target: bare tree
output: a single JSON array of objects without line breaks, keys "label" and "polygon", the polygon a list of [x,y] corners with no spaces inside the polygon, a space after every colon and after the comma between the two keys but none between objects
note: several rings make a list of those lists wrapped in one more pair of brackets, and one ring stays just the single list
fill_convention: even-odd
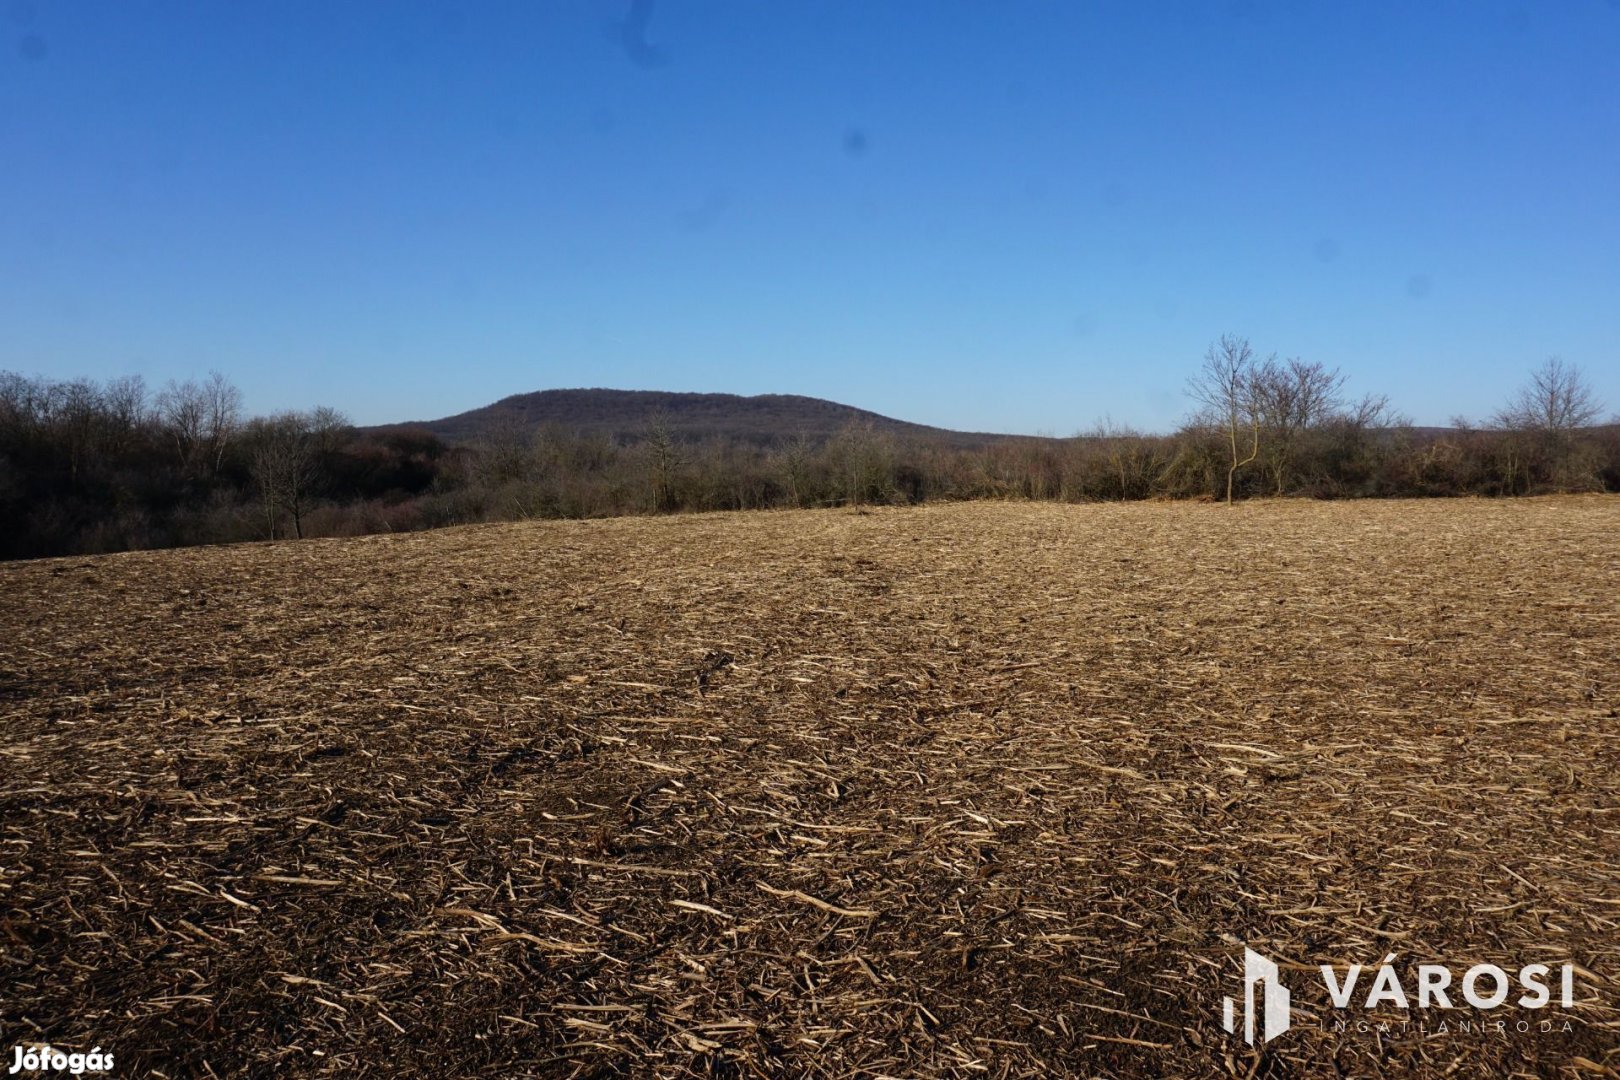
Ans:
[{"label": "bare tree", "polygon": [[146,419],[147,391],[144,379],[140,374],[108,380],[103,391],[104,406],[110,418],[116,423],[128,428],[136,428]]},{"label": "bare tree", "polygon": [[170,380],[156,398],[156,404],[158,415],[166,433],[174,445],[181,467],[189,472],[196,464],[202,443],[206,412],[206,406],[201,387],[192,379],[181,383]]},{"label": "bare tree", "polygon": [[76,485],[87,472],[105,468],[136,445],[147,417],[145,381],[138,375],[112,379],[102,384],[83,378],[59,382],[41,378],[27,378],[11,372],[0,372],[0,431],[9,440],[41,435],[59,450],[71,483]]},{"label": "bare tree", "polygon": [[1341,391],[1346,378],[1336,369],[1329,369],[1319,362],[1306,362],[1296,358],[1280,363],[1273,357],[1251,368],[1248,395],[1258,427],[1264,435],[1264,469],[1269,473],[1277,495],[1286,494],[1290,473],[1301,436],[1336,413],[1342,406]]},{"label": "bare tree", "polygon": [[[1188,381],[1187,392],[1196,400],[1204,404],[1225,428],[1228,438],[1231,462],[1227,474],[1226,501],[1230,506],[1233,501],[1235,475],[1238,469],[1254,461],[1259,453],[1259,423],[1251,395],[1255,368],[1254,353],[1247,339],[1236,335],[1225,334],[1207,350],[1200,372]],[[1253,433],[1248,457],[1239,457],[1239,427],[1249,427]]]},{"label": "bare tree", "polygon": [[[1343,421],[1358,430],[1409,428],[1412,424],[1411,418],[1393,409],[1388,395],[1367,393],[1342,414]],[[1453,422],[1461,421],[1466,427],[1466,418],[1454,417]]]},{"label": "bare tree", "polygon": [[1107,483],[1095,485],[1105,497],[1125,500],[1148,497],[1152,491],[1154,482],[1164,465],[1151,440],[1129,425],[1116,424],[1110,416],[1104,416],[1089,430],[1080,434],[1086,463],[1095,463],[1095,472],[1107,474]]},{"label": "bare tree", "polygon": [[108,380],[101,392],[101,407],[105,429],[102,452],[111,459],[116,459],[127,452],[135,445],[147,418],[147,391],[144,379],[137,374]]},{"label": "bare tree", "polygon": [[171,379],[156,399],[158,416],[174,445],[182,467],[189,471],[207,470],[210,474],[217,475],[223,463],[225,450],[239,423],[241,404],[240,391],[215,370],[201,384],[192,378],[179,383]]},{"label": "bare tree", "polygon": [[807,505],[811,482],[811,472],[815,448],[808,437],[799,433],[781,443],[776,455],[776,465],[790,506],[797,508]]},{"label": "bare tree", "polygon": [[645,444],[651,469],[653,493],[653,506],[656,513],[671,513],[676,508],[675,477],[681,463],[680,450],[671,431],[668,414],[661,409],[649,415],[645,435]]},{"label": "bare tree", "polygon": [[92,459],[103,425],[104,418],[102,396],[95,383],[83,378],[54,385],[51,395],[51,424],[58,430],[67,454],[70,483],[77,484]]},{"label": "bare tree", "polygon": [[827,452],[836,469],[845,502],[850,505],[885,501],[889,496],[892,485],[894,449],[892,439],[877,430],[869,418],[847,423],[828,445]]},{"label": "bare tree", "polygon": [[1578,368],[1553,356],[1532,372],[1529,382],[1517,390],[1506,406],[1495,415],[1495,424],[1508,434],[1498,451],[1504,490],[1510,493],[1546,484],[1563,489],[1602,486],[1590,451],[1580,445],[1579,433],[1598,419],[1603,406]]},{"label": "bare tree", "polygon": [[494,488],[526,480],[530,472],[534,443],[531,430],[516,412],[504,412],[497,415],[478,440],[475,468],[477,478],[485,487]]},{"label": "bare tree", "polygon": [[339,410],[330,406],[318,406],[308,414],[308,423],[318,463],[324,465],[340,449],[352,426],[348,417]]},{"label": "bare tree", "polygon": [[204,406],[202,434],[203,446],[211,472],[217,476],[222,466],[227,445],[236,432],[240,421],[241,405],[241,392],[218,371],[211,371],[202,386]]},{"label": "bare tree", "polygon": [[505,411],[497,415],[477,444],[477,451],[472,460],[472,472],[477,484],[502,514],[522,520],[541,515],[546,504],[542,481],[549,470],[557,465],[556,435],[536,431],[527,424],[522,414],[515,411]]},{"label": "bare tree", "polygon": [[1602,405],[1578,368],[1552,356],[1534,371],[1529,382],[1520,388],[1496,417],[1499,426],[1511,430],[1562,434],[1567,435],[1592,424],[1602,412]]},{"label": "bare tree", "polygon": [[249,468],[265,509],[269,537],[275,540],[282,513],[290,516],[295,537],[302,538],[302,523],[320,486],[325,468],[349,425],[342,413],[328,407],[321,407],[306,413],[290,411],[254,421],[249,432],[251,447]]}]

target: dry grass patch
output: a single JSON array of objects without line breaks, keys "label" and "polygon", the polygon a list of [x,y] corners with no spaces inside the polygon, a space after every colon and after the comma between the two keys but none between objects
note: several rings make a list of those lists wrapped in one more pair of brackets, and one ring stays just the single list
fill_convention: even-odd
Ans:
[{"label": "dry grass patch", "polygon": [[[688,1076],[1615,1075],[1620,1066],[1620,499],[1520,501],[936,506],[906,511],[769,513],[480,527],[403,536],[61,560],[0,567],[0,1025],[0,1042],[100,1046],[165,1076]],[[1298,966],[1341,961],[1579,963],[1582,983],[1568,1033],[1436,1038],[1324,1032],[1325,1002],[1296,986],[1296,1029],[1257,1055],[1219,1030],[1220,998],[1238,992],[1238,941]]]}]

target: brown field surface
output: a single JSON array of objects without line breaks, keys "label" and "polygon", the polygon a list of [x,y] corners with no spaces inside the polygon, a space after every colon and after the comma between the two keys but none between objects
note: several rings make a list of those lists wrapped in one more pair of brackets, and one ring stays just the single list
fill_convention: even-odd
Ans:
[{"label": "brown field surface", "polygon": [[[486,526],[408,535],[57,560],[0,566],[0,1053],[33,1042],[116,1053],[115,1075],[200,1076],[1620,1076],[1620,497],[1505,501],[1091,505],[978,504]],[[1574,1008],[1500,1009],[1506,1032],[1337,1031],[1314,965],[1379,962],[1390,952],[1410,993],[1417,963],[1580,964]],[[1283,963],[1294,993],[1294,1029],[1256,1053],[1220,1029],[1222,995],[1240,998],[1243,943]],[[1513,1031],[1524,1016],[1558,1029]]]}]

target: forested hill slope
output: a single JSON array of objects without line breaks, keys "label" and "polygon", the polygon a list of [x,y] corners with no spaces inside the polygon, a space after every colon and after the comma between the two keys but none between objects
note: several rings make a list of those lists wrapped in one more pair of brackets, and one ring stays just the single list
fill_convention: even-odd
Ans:
[{"label": "forested hill slope", "polygon": [[744,395],[596,389],[558,389],[513,395],[486,406],[444,418],[401,425],[424,429],[452,442],[473,442],[493,431],[515,427],[530,429],[554,427],[577,433],[603,434],[623,441],[642,437],[655,416],[672,435],[683,440],[716,439],[762,444],[799,434],[818,442],[853,424],[869,424],[873,429],[901,435],[927,435],[954,445],[980,445],[1011,437],[991,434],[957,432],[904,421],[828,400],[795,395]]}]

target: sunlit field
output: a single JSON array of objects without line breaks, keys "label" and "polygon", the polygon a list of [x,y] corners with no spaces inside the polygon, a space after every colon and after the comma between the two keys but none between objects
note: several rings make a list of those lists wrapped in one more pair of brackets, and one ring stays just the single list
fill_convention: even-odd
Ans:
[{"label": "sunlit field", "polygon": [[[0,1014],[6,1042],[117,1050],[116,1075],[203,1076],[1601,1076],[1620,1068],[1620,498],[1596,496],[1504,501],[1059,504],[987,503],[494,525],[401,535],[76,558],[0,566]],[[1321,963],[1378,965],[1391,953],[1403,976],[1418,962],[1577,965],[1575,1001],[1533,1014],[1554,1030],[1470,1032],[1356,1031],[1308,983]],[[1298,973],[1292,1031],[1258,1049],[1222,1029],[1222,998],[1239,997],[1245,944]],[[1350,1019],[1408,1019],[1358,1002]]]}]

